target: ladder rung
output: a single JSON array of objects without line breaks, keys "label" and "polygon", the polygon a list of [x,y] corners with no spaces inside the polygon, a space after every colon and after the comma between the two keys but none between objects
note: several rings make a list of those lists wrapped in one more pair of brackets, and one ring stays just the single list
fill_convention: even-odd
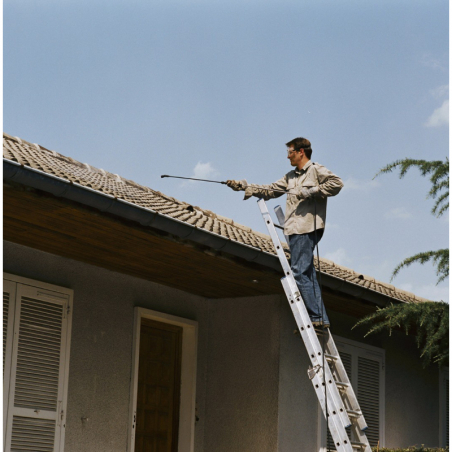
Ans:
[{"label": "ladder rung", "polygon": [[335,382],[339,389],[344,390],[348,388],[349,386],[350,388],[350,384],[348,383],[337,381]]},{"label": "ladder rung", "polygon": [[347,412],[349,416],[356,417],[360,417],[362,415],[361,411],[348,410],[347,408],[346,412]]},{"label": "ladder rung", "polygon": [[351,444],[353,448],[357,448],[366,447],[369,445],[365,443],[360,442],[352,441],[351,440]]},{"label": "ladder rung", "polygon": [[314,327],[314,329],[316,333],[317,336],[323,336],[324,332],[327,334],[328,334],[328,328],[321,329],[317,327]]},{"label": "ladder rung", "polygon": [[338,360],[338,357],[337,356],[325,353],[325,358],[329,361],[334,361]]}]

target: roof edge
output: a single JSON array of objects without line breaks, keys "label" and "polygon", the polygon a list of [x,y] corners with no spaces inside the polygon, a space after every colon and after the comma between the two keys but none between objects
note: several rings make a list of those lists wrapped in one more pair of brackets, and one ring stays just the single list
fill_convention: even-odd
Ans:
[{"label": "roof edge", "polygon": [[[4,158],[3,163],[3,176],[5,180],[14,182],[47,192],[56,196],[68,199],[127,220],[137,222],[143,226],[155,228],[185,240],[189,240],[194,242],[248,261],[262,265],[272,270],[281,271],[281,265],[277,256],[261,249],[232,240],[210,231],[205,230],[153,210],[129,202],[90,188]],[[379,306],[385,306],[391,302],[405,303],[404,301],[331,275],[321,272],[326,287],[357,297],[362,298]],[[416,297],[418,301],[425,301],[419,297]]]}]

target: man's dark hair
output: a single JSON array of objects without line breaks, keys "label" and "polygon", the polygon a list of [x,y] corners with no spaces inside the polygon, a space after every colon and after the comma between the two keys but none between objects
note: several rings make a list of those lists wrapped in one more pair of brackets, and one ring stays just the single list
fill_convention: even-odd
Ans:
[{"label": "man's dark hair", "polygon": [[310,141],[305,138],[299,137],[287,142],[285,146],[289,147],[293,146],[294,150],[298,150],[303,149],[308,159],[311,159],[312,151],[311,145]]}]

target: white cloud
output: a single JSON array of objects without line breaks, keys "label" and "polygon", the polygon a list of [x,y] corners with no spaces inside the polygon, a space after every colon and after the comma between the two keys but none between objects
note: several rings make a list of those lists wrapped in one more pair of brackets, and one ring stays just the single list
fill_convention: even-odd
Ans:
[{"label": "white cloud", "polygon": [[[210,162],[204,163],[200,161],[195,165],[192,171],[192,175],[191,177],[199,179],[206,179],[210,180],[214,179],[218,177],[220,173],[214,168]],[[197,182],[189,180],[190,181],[185,181],[180,185],[183,187]]]},{"label": "white cloud", "polygon": [[441,60],[437,58],[433,57],[429,54],[425,53],[422,57],[420,61],[421,64],[425,66],[433,69],[437,69],[444,70],[446,61],[445,59]]},{"label": "white cloud", "polygon": [[436,99],[439,99],[444,97],[448,95],[449,89],[449,85],[442,85],[434,89],[430,90],[430,94]]},{"label": "white cloud", "polygon": [[448,125],[449,121],[449,100],[445,100],[441,106],[435,110],[424,125],[427,127],[438,127],[444,125]]},{"label": "white cloud", "polygon": [[215,177],[219,175],[218,171],[214,168],[210,162],[204,163],[203,164],[200,160],[196,165],[193,170],[193,177],[203,179]]},{"label": "white cloud", "polygon": [[360,179],[350,178],[346,180],[345,179],[343,190],[356,190],[367,191],[371,190],[380,186],[380,184],[377,180],[367,179]]},{"label": "white cloud", "polygon": [[385,218],[394,219],[407,219],[412,217],[412,214],[404,207],[400,207],[402,208],[394,208],[389,211],[388,211],[384,214]]},{"label": "white cloud", "polygon": [[449,286],[437,286],[433,284],[427,285],[417,285],[409,283],[401,284],[396,286],[403,290],[413,293],[418,296],[434,301],[449,301]]},{"label": "white cloud", "polygon": [[352,262],[344,248],[340,248],[335,251],[330,253],[326,253],[323,257],[334,262],[334,263],[345,266],[349,266],[351,262]]}]

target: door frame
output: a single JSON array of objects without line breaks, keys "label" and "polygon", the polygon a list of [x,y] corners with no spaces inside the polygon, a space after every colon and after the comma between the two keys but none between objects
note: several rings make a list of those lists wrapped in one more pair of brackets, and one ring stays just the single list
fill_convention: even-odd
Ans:
[{"label": "door frame", "polygon": [[140,346],[141,322],[142,318],[178,326],[182,328],[181,388],[180,399],[179,427],[178,436],[178,452],[194,452],[194,436],[196,392],[197,348],[198,322],[156,311],[139,307],[134,308],[134,319],[131,386],[130,393],[129,422],[128,443],[130,452],[134,452],[135,448],[135,440],[136,418],[138,383],[139,350]]}]

